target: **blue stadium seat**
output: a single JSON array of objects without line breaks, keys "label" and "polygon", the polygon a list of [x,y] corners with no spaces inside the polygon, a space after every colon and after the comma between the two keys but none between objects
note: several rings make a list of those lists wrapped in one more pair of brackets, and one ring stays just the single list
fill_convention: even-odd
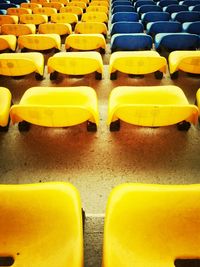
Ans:
[{"label": "blue stadium seat", "polygon": [[148,12],[143,14],[142,13],[141,20],[144,25],[145,25],[149,22],[162,21],[169,21],[170,19],[170,14],[167,12]]},{"label": "blue stadium seat", "polygon": [[0,0],[0,3],[10,3],[10,1],[8,0]]},{"label": "blue stadium seat", "polygon": [[178,4],[180,3],[176,0],[162,0],[158,2],[158,5],[162,7],[165,7],[172,4]]},{"label": "blue stadium seat", "polygon": [[113,8],[118,5],[125,5],[132,6],[132,3],[131,2],[127,0],[128,1],[120,1],[118,0],[114,2],[113,3],[111,7]]},{"label": "blue stadium seat", "polygon": [[139,20],[139,16],[138,13],[134,12],[118,12],[114,14],[113,14],[111,18],[111,23],[122,21],[137,21]]},{"label": "blue stadium seat", "polygon": [[197,4],[199,5],[191,6],[189,7],[189,11],[200,11],[200,4]]},{"label": "blue stadium seat", "polygon": [[115,34],[122,33],[142,33],[144,30],[143,24],[139,22],[117,22],[112,24],[111,25],[111,29],[110,34],[111,36]]},{"label": "blue stadium seat", "polygon": [[183,11],[176,13],[172,13],[171,16],[172,20],[177,21],[181,22],[179,23],[190,22],[199,21],[200,19],[200,12],[194,11]]},{"label": "blue stadium seat", "polygon": [[119,5],[115,6],[112,10],[112,14],[119,12],[135,12],[135,8],[133,6],[123,5]]},{"label": "blue stadium seat", "polygon": [[146,50],[150,50],[152,47],[152,37],[144,33],[137,33],[133,34],[114,34],[111,38],[111,42],[110,46],[111,48],[111,52],[120,51],[131,51]]},{"label": "blue stadium seat", "polygon": [[200,35],[200,21],[196,21],[198,22],[186,22],[182,24],[183,31],[189,33]]},{"label": "blue stadium seat", "polygon": [[170,21],[159,21],[155,22],[151,22],[147,24],[147,34],[153,35],[153,36],[159,33],[171,33],[182,32],[182,26],[180,22]]},{"label": "blue stadium seat", "polygon": [[188,7],[191,6],[199,5],[200,4],[200,0],[184,0],[186,1],[181,1],[180,4],[183,5],[187,5]]},{"label": "blue stadium seat", "polygon": [[18,8],[19,6],[19,5],[12,3],[0,3],[0,9],[4,9],[7,10],[9,8],[13,8],[11,7]]},{"label": "blue stadium seat", "polygon": [[134,6],[135,6],[136,9],[141,6],[144,5],[156,5],[156,3],[152,0],[140,0],[136,1]]},{"label": "blue stadium seat", "polygon": [[5,9],[0,9],[0,15],[6,15],[7,14],[7,10]]},{"label": "blue stadium seat", "polygon": [[182,11],[188,11],[188,6],[185,5],[173,4],[165,7],[163,7],[163,11],[170,13],[170,14],[175,13]]},{"label": "blue stadium seat", "polygon": [[156,50],[160,50],[158,49],[164,48],[171,51],[178,50],[194,50],[198,48],[199,48],[200,42],[199,36],[194,34],[186,33],[160,33],[155,36],[155,46]]},{"label": "blue stadium seat", "polygon": [[31,1],[27,0],[12,0],[12,3],[17,4],[21,5],[19,4],[23,3],[29,3]]},{"label": "blue stadium seat", "polygon": [[143,5],[138,8],[137,11],[139,14],[145,13],[153,11],[159,11],[157,12],[162,11],[162,8],[160,6],[154,5],[150,4],[152,5]]}]

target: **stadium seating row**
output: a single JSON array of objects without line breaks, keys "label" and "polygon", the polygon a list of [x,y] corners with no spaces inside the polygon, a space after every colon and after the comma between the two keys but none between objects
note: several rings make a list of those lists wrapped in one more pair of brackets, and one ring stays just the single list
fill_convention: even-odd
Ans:
[{"label": "stadium seating row", "polygon": [[[87,130],[92,132],[96,131],[99,121],[98,102],[96,92],[90,87],[83,86],[79,87],[32,87],[25,92],[19,104],[11,105],[11,92],[6,88],[0,87],[0,102],[1,106],[0,113],[0,131],[7,131],[9,127],[9,114],[13,123],[18,123],[18,127],[20,131],[28,131],[31,124],[48,127],[67,127],[87,122]],[[194,126],[197,122],[200,112],[197,106],[190,104],[183,92],[179,87],[173,86],[145,86],[141,87],[127,86],[120,86],[113,89],[110,95],[108,107],[108,118],[107,123],[110,127],[110,131],[119,131],[120,127],[120,120],[135,125],[140,126],[157,127],[177,124],[178,129],[186,131],[189,130],[191,122]],[[200,88],[197,93],[197,103],[200,109]]]},{"label": "stadium seating row", "polygon": [[[110,194],[107,203],[104,228],[102,267],[146,266],[151,262],[152,266],[174,266],[174,262],[180,260],[198,263],[200,236],[195,234],[199,232],[200,222],[200,188],[198,184],[192,185],[155,185],[127,183],[115,187]],[[70,261],[70,267],[83,267],[84,241],[84,229],[85,213],[83,209],[79,192],[72,184],[61,182],[13,185],[0,185],[0,211],[2,215],[0,222],[1,251],[0,260],[1,266],[17,265],[22,266],[36,266],[55,266],[66,267]]]}]

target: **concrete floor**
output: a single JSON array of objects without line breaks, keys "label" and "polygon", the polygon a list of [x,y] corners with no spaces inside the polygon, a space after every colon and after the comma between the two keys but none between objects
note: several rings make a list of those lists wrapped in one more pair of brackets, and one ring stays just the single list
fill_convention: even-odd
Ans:
[{"label": "concrete floor", "polygon": [[[0,85],[10,89],[14,103],[18,103],[24,92],[32,86],[74,86],[85,85],[93,87],[96,91],[99,99],[100,123],[97,133],[87,133],[85,124],[63,129],[45,128],[33,125],[28,133],[20,133],[16,125],[11,125],[8,133],[0,133],[0,183],[5,184],[31,183],[51,181],[65,181],[70,182],[76,186],[80,192],[84,209],[87,215],[85,233],[85,266],[99,267],[101,263],[101,248],[103,228],[103,217],[108,196],[112,188],[119,184],[129,182],[176,184],[182,184],[199,183],[200,174],[200,131],[199,126],[193,127],[187,132],[179,132],[175,126],[152,128],[139,127],[122,123],[121,131],[111,133],[106,125],[108,97],[111,90],[118,85],[128,85],[137,86],[174,84],[182,88],[190,103],[194,103],[196,91],[200,88],[200,78],[191,77],[181,72],[178,80],[172,81],[167,73],[161,81],[155,79],[153,75],[147,75],[143,78],[131,78],[121,73],[116,81],[109,81],[108,66],[110,53],[108,44],[106,55],[102,57],[104,61],[104,72],[102,81],[96,81],[93,74],[78,79],[60,75],[56,82],[51,82],[45,68],[45,79],[41,82],[35,80],[33,74],[17,80],[7,77],[0,77]],[[46,60],[52,54],[45,54]]]}]

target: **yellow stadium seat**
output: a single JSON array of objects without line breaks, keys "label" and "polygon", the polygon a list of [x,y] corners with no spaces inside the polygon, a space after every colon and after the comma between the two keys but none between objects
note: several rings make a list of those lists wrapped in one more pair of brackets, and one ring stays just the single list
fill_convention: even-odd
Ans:
[{"label": "yellow stadium seat", "polygon": [[33,10],[33,14],[41,14],[45,15],[50,16],[54,14],[57,14],[57,10],[55,8],[49,7],[44,7],[40,8],[34,8]]},{"label": "yellow stadium seat", "polygon": [[35,25],[39,25],[45,23],[49,22],[48,21],[48,17],[47,15],[37,14],[23,14],[25,15],[21,15],[20,18],[20,23],[28,24],[30,23]]},{"label": "yellow stadium seat", "polygon": [[58,2],[63,4],[66,5],[69,3],[69,0],[52,0],[49,2]]},{"label": "yellow stadium seat", "polygon": [[50,73],[50,79],[53,80],[57,78],[57,74],[60,73],[70,75],[85,75],[90,73],[95,72],[95,78],[98,80],[102,79],[103,68],[103,64],[102,59],[100,53],[99,53],[95,51],[91,51],[89,52],[60,52],[49,58],[47,63],[48,69],[48,73]]},{"label": "yellow stadium seat", "polygon": [[33,24],[5,24],[1,26],[1,34],[5,34],[18,36],[22,35],[31,34],[35,34],[36,32],[36,26]]},{"label": "yellow stadium seat", "polygon": [[106,13],[104,12],[87,12],[89,13],[84,13],[82,16],[81,21],[86,22],[97,22],[108,23],[108,17]]},{"label": "yellow stadium seat", "polygon": [[[200,225],[200,184],[186,185],[153,185],[128,183],[117,186],[111,193],[108,200],[105,219],[104,230],[103,255],[103,260],[102,267],[142,267],[147,266],[152,267],[193,266],[199,266],[199,264],[195,264],[195,260],[199,259],[200,251],[200,237],[199,233]],[[178,261],[183,263],[175,265]],[[190,259],[190,264],[186,264]]]},{"label": "yellow stadium seat", "polygon": [[18,22],[18,16],[12,15],[0,15],[0,26],[4,24],[17,24]]},{"label": "yellow stadium seat", "polygon": [[196,50],[197,51],[174,51],[170,53],[169,58],[169,66],[171,78],[174,79],[178,78],[178,72],[179,70],[190,73],[195,74],[200,74],[200,51]]},{"label": "yellow stadium seat", "polygon": [[50,7],[55,8],[58,12],[62,6],[63,8],[64,6],[64,4],[57,2],[51,2],[47,3],[43,3],[42,6],[45,7]]},{"label": "yellow stadium seat", "polygon": [[[120,52],[115,52],[111,54],[109,67],[110,79],[112,79],[113,80],[117,78],[117,71],[118,71],[129,74],[142,75],[144,74],[155,73],[155,77],[158,79],[162,79],[164,73],[166,72],[167,62],[165,58],[160,56],[158,52],[154,51],[124,51]],[[151,64],[148,63],[151,61]]]},{"label": "yellow stadium seat", "polygon": [[106,1],[92,1],[90,4],[90,6],[104,6],[108,8],[109,7],[109,3]]},{"label": "yellow stadium seat", "polygon": [[75,6],[67,6],[63,7],[60,9],[60,13],[72,13],[78,15],[76,16],[81,16],[83,13],[83,9],[81,7]]},{"label": "yellow stadium seat", "polygon": [[89,50],[93,50],[100,49],[100,53],[105,53],[106,44],[104,36],[101,34],[71,34],[66,38],[65,45],[66,50],[68,50],[71,48],[78,50],[82,50],[86,51]]},{"label": "yellow stadium seat", "polygon": [[72,28],[70,24],[68,23],[44,23],[39,26],[38,30],[40,34],[48,34],[53,33],[61,35],[68,35],[72,33]]},{"label": "yellow stadium seat", "polygon": [[37,3],[22,3],[19,5],[23,8],[28,8],[32,10],[35,8],[39,8],[43,6],[42,5]]},{"label": "yellow stadium seat", "polygon": [[78,191],[72,184],[59,182],[52,182],[50,183],[26,184],[11,184],[13,185],[3,184],[0,185],[0,211],[2,215],[0,221],[0,237],[2,242],[0,243],[1,257],[1,262],[5,262],[7,266],[28,266],[39,267],[43,266],[54,267],[52,266],[66,267],[70,261],[70,267],[83,267],[83,227],[80,195]]},{"label": "yellow stadium seat", "polygon": [[86,3],[85,3],[81,1],[71,1],[73,2],[69,2],[68,5],[69,6],[75,6],[79,7],[83,9],[86,9],[87,6]]},{"label": "yellow stadium seat", "polygon": [[[89,4],[90,0],[82,0],[78,2],[84,2],[86,5]],[[72,0],[72,2],[76,1],[77,3],[77,0]]]},{"label": "yellow stadium seat", "polygon": [[74,31],[75,33],[86,34],[103,34],[106,38],[108,32],[107,27],[105,24],[106,23],[96,22],[78,22],[75,27]]},{"label": "yellow stadium seat", "polygon": [[21,8],[8,8],[7,11],[7,15],[14,15],[19,16],[23,14],[31,14],[32,12],[32,10],[28,8],[24,8],[20,7]]},{"label": "yellow stadium seat", "polygon": [[38,51],[46,50],[54,48],[60,50],[61,48],[61,39],[59,35],[57,34],[30,34],[32,35],[27,35],[19,36],[18,41],[19,48],[21,49],[25,48]]},{"label": "yellow stadium seat", "polygon": [[17,40],[15,35],[0,35],[0,51],[8,49],[12,49],[10,50],[15,51],[16,47]]},{"label": "yellow stadium seat", "polygon": [[87,7],[86,12],[103,12],[107,14],[108,14],[108,8],[105,6],[93,6],[95,5]]},{"label": "yellow stadium seat", "polygon": [[37,52],[32,52],[30,53],[8,53],[0,54],[0,75],[11,76],[21,76],[29,74],[35,71],[35,75],[36,79],[41,80],[43,76],[44,68],[44,58],[42,54]]},{"label": "yellow stadium seat", "polygon": [[24,121],[32,124],[49,127],[64,127],[76,125],[87,121],[87,127],[88,131],[96,131],[99,119],[97,100],[96,92],[91,87],[83,86],[78,87],[34,87],[27,90],[24,94],[19,104],[11,106],[10,115],[13,123],[21,122],[22,124],[19,124],[19,130],[23,130],[25,129],[22,127]]},{"label": "yellow stadium seat", "polygon": [[196,102],[199,109],[199,118],[200,116],[200,90],[199,88],[196,94]]},{"label": "yellow stadium seat", "polygon": [[37,3],[42,5],[44,3],[49,2],[49,0],[31,0],[30,3]]},{"label": "yellow stadium seat", "polygon": [[3,87],[0,87],[0,131],[8,131],[9,125],[9,114],[11,103],[11,99],[12,97],[10,92],[7,88]]},{"label": "yellow stadium seat", "polygon": [[68,13],[57,13],[59,14],[55,14],[51,15],[51,22],[56,23],[65,23],[74,24],[78,22],[78,16],[76,14]]},{"label": "yellow stadium seat", "polygon": [[183,92],[179,87],[171,85],[164,86],[120,86],[113,89],[110,95],[109,101],[108,116],[108,123],[111,131],[116,131],[120,129],[120,120],[132,124],[140,126],[156,127],[177,124],[179,130],[188,130],[190,127],[190,123],[196,124],[198,119],[198,108],[194,105],[189,104],[187,99]]}]

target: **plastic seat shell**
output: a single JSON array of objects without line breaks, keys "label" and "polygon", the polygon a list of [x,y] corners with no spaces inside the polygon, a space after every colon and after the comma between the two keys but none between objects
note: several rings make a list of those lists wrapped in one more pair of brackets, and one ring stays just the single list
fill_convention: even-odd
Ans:
[{"label": "plastic seat shell", "polygon": [[6,127],[8,125],[9,119],[9,114],[11,103],[11,99],[12,97],[10,92],[7,88],[3,87],[0,87],[0,126],[2,127]]}]

